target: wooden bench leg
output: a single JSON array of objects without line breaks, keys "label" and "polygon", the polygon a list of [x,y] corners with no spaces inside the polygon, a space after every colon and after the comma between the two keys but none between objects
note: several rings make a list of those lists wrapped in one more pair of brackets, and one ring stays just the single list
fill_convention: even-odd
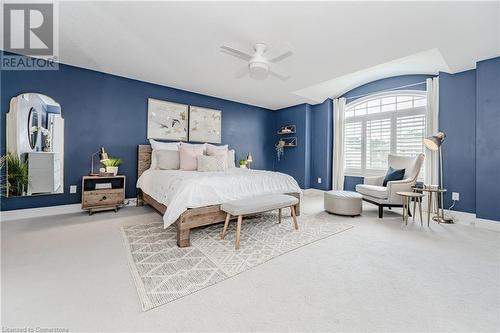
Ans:
[{"label": "wooden bench leg", "polygon": [[223,231],[221,235],[221,239],[224,239],[225,235],[226,236],[229,223],[231,215],[232,214],[227,213],[224,226]]},{"label": "wooden bench leg", "polygon": [[235,245],[235,249],[238,250],[240,246],[240,236],[242,220],[242,215],[239,215],[238,217],[237,224],[236,241]]},{"label": "wooden bench leg", "polygon": [[296,214],[295,210],[295,206],[291,206],[290,208],[291,210],[291,214],[292,216],[295,229],[298,230],[298,226]]},{"label": "wooden bench leg", "polygon": [[281,223],[282,221],[282,209],[280,208],[278,212],[278,223]]}]

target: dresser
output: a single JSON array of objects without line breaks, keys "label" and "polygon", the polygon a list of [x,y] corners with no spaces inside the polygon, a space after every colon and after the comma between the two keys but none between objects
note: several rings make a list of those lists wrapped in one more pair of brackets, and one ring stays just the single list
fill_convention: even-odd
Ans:
[{"label": "dresser", "polygon": [[53,152],[32,152],[27,153],[28,159],[28,176],[29,180],[28,189],[28,195],[50,193],[58,192],[61,188],[62,184],[61,161],[60,154]]},{"label": "dresser", "polygon": [[115,176],[84,176],[82,180],[82,203],[81,208],[89,211],[90,216],[94,211],[111,210],[115,210],[115,212],[124,205],[125,199],[125,189],[126,177],[123,175],[119,175]]}]

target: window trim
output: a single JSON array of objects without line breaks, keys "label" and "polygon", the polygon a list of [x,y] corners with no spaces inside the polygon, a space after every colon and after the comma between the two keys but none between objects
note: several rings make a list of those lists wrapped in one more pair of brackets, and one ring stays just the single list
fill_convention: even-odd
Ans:
[{"label": "window trim", "polygon": [[[347,176],[361,177],[372,176],[380,176],[385,175],[386,171],[384,170],[372,169],[366,169],[366,121],[391,118],[391,152],[396,152],[396,134],[397,118],[401,117],[419,115],[426,115],[426,106],[421,106],[408,109],[388,111],[349,117],[345,117],[344,125],[350,123],[361,122],[361,169],[348,169],[345,165],[346,161],[344,156],[344,175]],[[426,91],[414,90],[399,90],[395,91],[388,91],[371,94],[357,99],[345,105],[345,111],[372,100],[393,96],[417,96],[426,97]],[[344,150],[345,148],[345,127],[344,129]]]}]

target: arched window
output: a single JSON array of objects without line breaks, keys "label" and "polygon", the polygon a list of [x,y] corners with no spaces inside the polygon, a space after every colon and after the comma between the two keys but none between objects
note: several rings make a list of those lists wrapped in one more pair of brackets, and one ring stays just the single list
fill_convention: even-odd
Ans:
[{"label": "arched window", "polygon": [[344,138],[345,174],[353,176],[366,176],[383,174],[387,169],[387,157],[390,152],[401,155],[414,155],[425,152],[422,141],[425,133],[426,97],[425,92],[417,91],[392,91],[372,95],[358,99],[346,105]]}]

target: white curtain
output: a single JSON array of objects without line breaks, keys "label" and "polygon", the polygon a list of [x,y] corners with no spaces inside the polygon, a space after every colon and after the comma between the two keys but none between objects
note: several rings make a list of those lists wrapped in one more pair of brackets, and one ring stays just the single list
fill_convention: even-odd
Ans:
[{"label": "white curtain", "polygon": [[[438,76],[434,78],[430,78],[426,80],[427,103],[426,114],[426,131],[425,136],[431,136],[436,134],[439,130],[439,123],[438,119],[439,113],[439,81]],[[438,184],[438,153],[425,148],[425,184],[431,184],[433,185]]]},{"label": "white curtain", "polygon": [[333,127],[334,131],[333,154],[333,185],[332,183],[333,190],[344,190],[344,136],[345,114],[346,98],[338,98],[333,100]]}]

